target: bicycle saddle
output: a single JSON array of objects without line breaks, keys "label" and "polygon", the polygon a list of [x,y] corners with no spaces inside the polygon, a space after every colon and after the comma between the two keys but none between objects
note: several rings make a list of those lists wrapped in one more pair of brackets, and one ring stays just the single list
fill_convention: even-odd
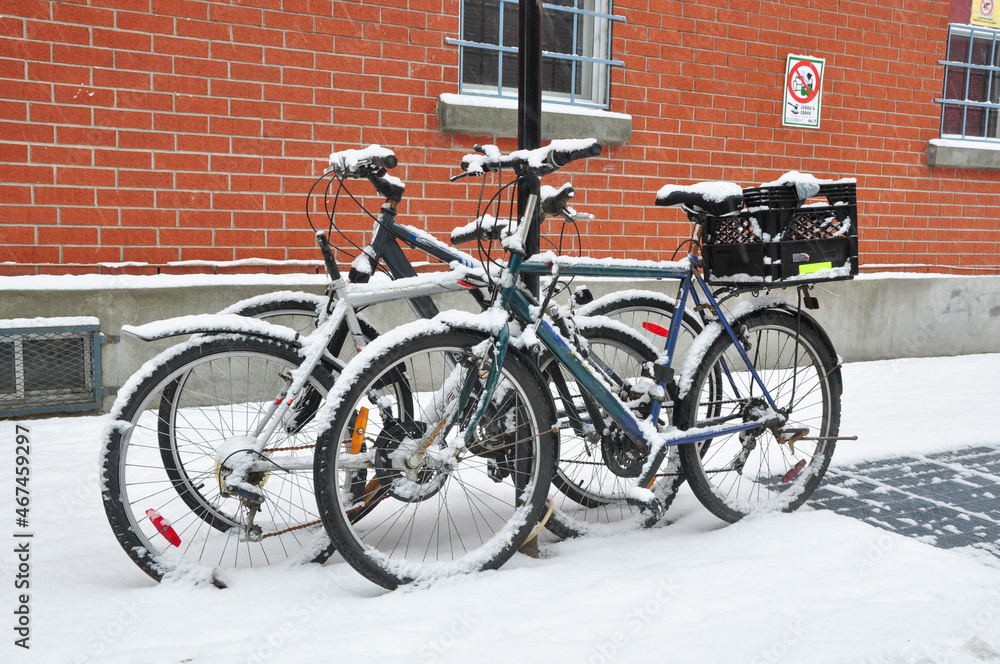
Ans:
[{"label": "bicycle saddle", "polygon": [[739,212],[743,206],[743,190],[739,185],[729,182],[703,182],[685,186],[666,185],[657,192],[656,205],[661,206],[681,206],[703,212],[713,216],[723,216]]}]

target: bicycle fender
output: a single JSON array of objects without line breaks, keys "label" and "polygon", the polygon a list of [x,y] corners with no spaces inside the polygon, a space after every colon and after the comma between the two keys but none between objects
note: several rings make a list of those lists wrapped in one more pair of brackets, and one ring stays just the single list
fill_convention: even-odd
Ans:
[{"label": "bicycle fender", "polygon": [[121,332],[145,341],[151,341],[178,336],[196,334],[239,334],[276,340],[296,347],[301,345],[299,333],[288,327],[267,322],[263,320],[231,314],[198,314],[167,319],[136,326],[126,325],[121,328]]},{"label": "bicycle fender", "polygon": [[811,327],[828,347],[833,357],[840,361],[834,345],[827,332],[814,317],[804,310],[800,310],[796,305],[788,301],[782,300],[777,304],[768,308],[783,310],[792,315],[801,317],[802,324]]},{"label": "bicycle fender", "polygon": [[[731,308],[727,321],[735,331],[743,320],[750,315],[763,310],[770,309],[781,311],[790,315],[800,317],[802,325],[811,327],[827,345],[835,358],[839,358],[833,344],[824,328],[807,311],[801,311],[793,302],[774,296],[763,296],[750,300],[741,302]],[[678,379],[679,396],[684,399],[691,386],[691,382],[704,354],[712,343],[719,337],[726,334],[725,329],[717,320],[705,326],[704,330],[696,337],[687,351],[683,368]]]},{"label": "bicycle fender", "polygon": [[272,301],[297,300],[305,305],[310,305],[318,311],[322,311],[329,299],[328,296],[301,291],[286,291],[272,292],[254,296],[239,301],[218,312],[222,314],[237,313],[246,309]]}]

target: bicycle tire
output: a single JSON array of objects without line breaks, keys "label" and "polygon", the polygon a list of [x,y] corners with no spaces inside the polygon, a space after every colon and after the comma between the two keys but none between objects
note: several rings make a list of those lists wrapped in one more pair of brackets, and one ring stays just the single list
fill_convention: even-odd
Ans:
[{"label": "bicycle tire", "polygon": [[283,291],[276,293],[250,298],[234,304],[226,309],[226,313],[261,319],[277,324],[285,325],[304,335],[314,330],[328,299],[327,297],[306,292]]},{"label": "bicycle tire", "polygon": [[[788,421],[780,431],[807,429],[814,439],[780,444],[774,431],[764,428],[679,446],[682,463],[689,485],[704,506],[724,521],[734,522],[752,513],[768,511],[793,511],[802,505],[816,489],[830,462],[839,430],[842,383],[837,356],[820,328],[810,317],[779,309],[764,309],[747,314],[733,323],[755,371],[760,376],[779,409],[787,410]],[[732,421],[748,421],[752,411],[766,405],[728,334],[721,334],[709,346],[695,373],[681,406],[680,428],[689,428],[706,419],[707,408],[730,417]],[[714,392],[707,387],[706,378],[721,369],[725,377]]]},{"label": "bicycle tire", "polygon": [[[669,330],[675,313],[674,298],[659,292],[643,290],[627,290],[610,293],[577,308],[576,313],[583,316],[603,316],[617,320],[634,329],[659,350],[664,347],[666,337],[665,332]],[[701,331],[703,327],[698,317],[685,310],[682,319],[681,336],[676,342],[673,365],[677,366],[679,358],[683,356],[693,340]]]},{"label": "bicycle tire", "polygon": [[[606,317],[626,325],[659,351],[665,344],[666,332],[670,329],[675,310],[673,298],[655,291],[627,290],[610,293],[577,308],[575,313],[580,317]],[[563,508],[554,512],[549,521],[549,530],[561,537],[573,537],[588,534],[612,533],[622,529],[653,525],[637,509],[624,502],[621,492],[628,487],[616,486],[607,503],[588,495],[574,496],[572,490],[562,492],[567,498],[577,498],[577,506],[556,501]],[[652,489],[667,509],[685,480],[676,448],[670,448]],[[553,478],[553,484],[564,489],[571,484],[565,480],[573,476],[573,446],[580,447],[579,431],[571,431],[569,440],[564,428],[561,443],[559,470]],[[674,366],[702,329],[701,321],[689,312],[684,312],[680,336],[675,347]],[[666,422],[671,422],[671,409],[665,409]]]},{"label": "bicycle tire", "polygon": [[[304,292],[284,291],[267,296],[259,296],[236,303],[224,311],[228,313],[261,319],[290,327],[305,336],[315,329],[328,301],[327,297]],[[331,353],[346,364],[358,350],[355,344],[346,342],[350,336],[346,323],[339,326],[335,332],[328,347]],[[362,333],[368,343],[376,338],[380,332],[363,316],[358,313],[357,317]]]},{"label": "bicycle tire", "polygon": [[[478,382],[478,365],[466,366],[472,348],[491,338],[484,333],[461,330],[435,331],[420,331],[394,344],[373,344],[356,361],[361,370],[337,385],[339,404],[317,444],[315,483],[320,514],[336,548],[348,563],[373,583],[390,589],[416,581],[427,581],[442,576],[498,568],[512,556],[536,527],[544,508],[554,462],[555,436],[551,401],[538,371],[513,348],[509,348],[494,397],[469,449],[443,453],[440,441],[423,454],[413,439],[442,431],[441,423],[453,415],[458,406],[463,421],[477,405],[477,399],[436,399],[436,394],[452,396],[467,377]],[[405,371],[412,384],[414,403],[409,417],[377,388],[391,372]],[[365,494],[361,501],[350,497],[366,458],[370,467]],[[452,444],[463,425],[445,432]],[[362,411],[368,415],[364,426],[357,418]],[[355,435],[362,429],[364,444]],[[400,445],[414,446],[401,452]]]},{"label": "bicycle tire", "polygon": [[[543,363],[543,371],[550,383],[560,425],[560,443],[558,464],[549,493],[555,507],[547,523],[548,530],[564,538],[652,525],[648,517],[626,502],[627,491],[633,484],[648,456],[612,422],[598,441],[586,431],[590,416],[573,378],[553,360]],[[657,353],[637,332],[623,324],[601,317],[577,318],[579,331],[586,341],[589,354],[610,370],[613,375],[603,375],[606,381],[619,388],[627,381],[641,380],[643,365],[656,359]],[[653,489],[665,508],[669,506],[683,480],[678,463],[665,463]],[[661,413],[661,422],[671,422],[671,409],[666,407]],[[648,413],[637,413],[637,417],[646,417]],[[574,419],[571,409],[579,413]]]},{"label": "bicycle tire", "polygon": [[[285,560],[299,562],[325,560],[332,552],[315,507],[309,470],[285,472],[277,467],[259,478],[268,511],[256,517],[266,536],[261,542],[239,542],[238,530],[246,523],[246,513],[236,507],[238,501],[221,497],[214,452],[219,443],[235,435],[245,434],[284,384],[279,372],[295,369],[302,361],[297,349],[276,341],[235,335],[196,338],[164,352],[146,364],[120,394],[103,437],[102,495],[108,520],[121,546],[135,563],[152,578],[160,581],[165,574],[236,567],[252,567]],[[316,435],[314,426],[292,430],[280,428],[268,449],[292,447],[291,456],[310,452]],[[333,382],[332,374],[318,367],[307,383],[318,394],[326,394]],[[169,522],[182,545],[173,547],[152,519],[158,516]],[[168,412],[170,436],[163,438],[164,401],[175,404]]]}]

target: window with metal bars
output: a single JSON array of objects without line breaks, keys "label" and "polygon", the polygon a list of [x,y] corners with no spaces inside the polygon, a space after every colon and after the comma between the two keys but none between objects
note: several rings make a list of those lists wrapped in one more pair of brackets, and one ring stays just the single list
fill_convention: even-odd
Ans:
[{"label": "window with metal bars", "polygon": [[942,104],[941,125],[941,138],[982,141],[1000,141],[1000,31],[978,26],[951,24],[949,29],[946,59],[940,63],[944,66],[943,98],[938,100]]},{"label": "window with metal bars", "polygon": [[[611,26],[616,17],[612,13],[612,0],[551,0],[543,4],[542,25],[543,36],[542,83],[544,101],[607,108],[609,101],[610,66],[624,64],[611,57]],[[517,50],[519,0],[463,0],[461,6],[461,39],[448,41],[459,46],[460,66],[460,94],[516,98],[518,86]]]}]

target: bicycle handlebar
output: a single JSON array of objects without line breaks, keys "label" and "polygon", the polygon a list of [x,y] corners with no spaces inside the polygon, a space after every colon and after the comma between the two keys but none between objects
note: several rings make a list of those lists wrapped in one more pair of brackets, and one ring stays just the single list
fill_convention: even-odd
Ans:
[{"label": "bicycle handlebar", "polygon": [[398,160],[392,151],[373,144],[367,148],[360,150],[351,149],[335,152],[330,155],[328,172],[332,169],[336,174],[348,177],[366,177],[375,171],[394,169],[398,164]]},{"label": "bicycle handlebar", "polygon": [[480,154],[467,155],[463,158],[461,166],[464,173],[451,177],[452,181],[465,177],[479,175],[504,169],[513,169],[520,175],[532,175],[539,176],[551,173],[577,160],[600,155],[602,151],[601,145],[594,139],[552,140],[549,145],[533,150],[520,150],[503,156],[495,146],[475,147]]},{"label": "bicycle handlebar", "polygon": [[602,146],[593,139],[589,139],[590,144],[576,149],[570,148],[553,150],[550,154],[550,161],[556,168],[560,168],[574,161],[591,157],[599,156],[602,152]]}]

